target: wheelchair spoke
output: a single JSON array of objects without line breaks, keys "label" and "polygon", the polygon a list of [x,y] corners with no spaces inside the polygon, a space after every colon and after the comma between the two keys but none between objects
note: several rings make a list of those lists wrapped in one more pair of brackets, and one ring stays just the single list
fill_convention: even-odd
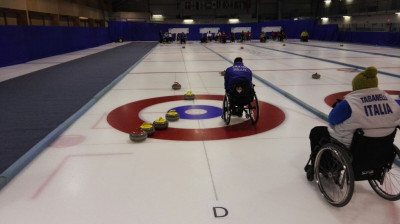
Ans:
[{"label": "wheelchair spoke", "polygon": [[223,112],[222,117],[226,124],[227,125],[229,125],[231,116],[231,109],[228,96],[225,95],[223,102]]},{"label": "wheelchair spoke", "polygon": [[400,168],[396,165],[392,165],[392,168],[386,172],[385,177],[384,175],[383,183],[377,180],[369,180],[369,182],[371,186],[376,193],[383,198],[387,200],[395,201],[400,199]]},{"label": "wheelchair spoke", "polygon": [[383,185],[383,190],[384,188],[386,192],[392,195],[395,195],[400,193],[400,189],[399,191],[400,185],[400,177],[389,172],[386,175]]},{"label": "wheelchair spoke", "polygon": [[253,100],[248,106],[249,116],[253,124],[257,123],[257,122],[259,118],[259,106],[257,96],[255,95]]},{"label": "wheelchair spoke", "polygon": [[354,187],[354,179],[350,172],[348,165],[348,162],[337,150],[333,149],[331,145],[321,148],[316,158],[315,165],[316,179],[319,187],[322,193],[329,203],[335,206],[340,207],[346,205],[351,199]]}]

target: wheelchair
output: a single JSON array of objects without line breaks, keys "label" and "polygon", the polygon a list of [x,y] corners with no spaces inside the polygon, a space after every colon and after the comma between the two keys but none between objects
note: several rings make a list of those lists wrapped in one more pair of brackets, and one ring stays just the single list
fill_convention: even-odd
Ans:
[{"label": "wheelchair", "polygon": [[[230,93],[226,92],[223,101],[223,111],[222,118],[227,125],[229,125],[232,115],[236,115],[240,117],[242,116],[244,112],[246,118],[251,120],[252,124],[256,124],[259,119],[259,105],[258,100],[256,94],[254,90],[254,85],[252,86],[249,85],[248,82],[239,82]],[[240,92],[236,91],[239,87],[242,91]]]},{"label": "wheelchair", "polygon": [[400,155],[400,150],[393,144],[398,126],[393,133],[384,137],[365,137],[362,129],[357,129],[354,134],[350,148],[348,149],[342,144],[333,139],[328,143],[321,146],[315,158],[313,169],[307,170],[307,179],[311,182],[315,178],[317,184],[325,199],[332,205],[336,207],[342,207],[348,204],[352,197],[354,190],[354,181],[360,181],[367,180],[374,191],[381,197],[387,200],[395,201],[400,199],[400,168],[398,162]]}]

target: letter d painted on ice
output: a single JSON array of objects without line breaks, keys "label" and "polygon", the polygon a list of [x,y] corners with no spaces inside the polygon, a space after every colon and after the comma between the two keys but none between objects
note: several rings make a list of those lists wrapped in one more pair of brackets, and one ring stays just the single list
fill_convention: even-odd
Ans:
[{"label": "letter d painted on ice", "polygon": [[229,213],[227,209],[223,207],[213,207],[213,213],[215,218],[217,218],[226,217],[228,214]]}]

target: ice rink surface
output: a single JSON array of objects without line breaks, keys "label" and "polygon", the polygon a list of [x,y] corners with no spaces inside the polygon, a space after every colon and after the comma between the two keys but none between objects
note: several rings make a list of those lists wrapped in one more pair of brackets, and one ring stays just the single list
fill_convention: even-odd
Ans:
[{"label": "ice rink surface", "polygon": [[[327,115],[332,108],[323,100],[330,95],[351,90],[351,81],[364,67],[373,66],[378,68],[379,87],[384,90],[400,91],[400,50],[384,47],[312,41],[305,43],[290,39],[284,45],[280,42],[215,43],[201,44],[197,42],[188,42],[184,48],[179,44],[159,44],[134,67],[126,73],[125,77],[4,188],[0,192],[0,223],[9,224],[110,224],[204,224],[208,223],[251,224],[286,224],[290,223],[303,224],[317,223],[332,224],[400,224],[400,202],[390,202],[379,197],[366,182],[356,182],[353,198],[346,207],[338,208],[329,205],[322,196],[315,182],[308,182],[303,168],[309,156],[309,131],[315,126],[328,124],[325,120],[295,102],[293,98],[297,99],[310,107],[312,111]],[[222,102],[219,98],[183,100],[183,96],[188,90],[199,96],[220,96],[224,95],[223,78],[219,73],[231,65],[234,57],[242,57],[245,65],[253,71],[255,88],[259,101],[278,108],[284,115],[284,120],[278,125],[266,131],[259,131],[265,123],[260,122],[246,130],[229,130],[233,132],[250,131],[248,135],[216,140],[173,140],[150,137],[140,143],[130,142],[129,134],[117,129],[108,122],[111,113],[117,108],[133,105],[142,109],[131,118],[151,123],[166,113],[169,109],[186,105],[222,107]],[[200,134],[202,130],[207,129],[213,132],[224,131],[227,127],[219,116],[204,119],[181,119],[169,125],[183,136]],[[45,65],[49,66],[100,50],[107,50],[110,46],[98,48],[30,62],[31,66],[21,65],[1,68],[0,73],[24,74]],[[274,119],[277,114],[264,109],[260,113],[260,119]],[[245,118],[232,117],[231,126],[247,122]],[[172,90],[171,85],[178,81],[183,87],[179,90]],[[321,79],[312,79],[311,75],[316,72],[321,75]],[[121,125],[130,122],[129,118],[120,119]],[[396,137],[396,144],[400,146],[400,138]],[[185,129],[198,130],[185,133]],[[182,96],[182,100],[176,100],[177,96]],[[202,109],[196,113],[205,113]]]}]

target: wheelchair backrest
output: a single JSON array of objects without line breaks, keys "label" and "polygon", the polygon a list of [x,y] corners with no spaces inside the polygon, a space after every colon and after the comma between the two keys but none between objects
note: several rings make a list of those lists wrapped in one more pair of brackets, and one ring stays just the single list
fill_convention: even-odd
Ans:
[{"label": "wheelchair backrest", "polygon": [[[231,98],[230,99],[232,104],[238,106],[243,106],[250,103],[254,100],[255,92],[253,88],[248,81],[239,81],[234,85],[233,89],[229,94]],[[236,90],[237,87],[242,87],[242,92],[238,93]]]},{"label": "wheelchair backrest", "polygon": [[243,91],[239,94],[242,95],[254,95],[254,90],[253,88],[247,80],[239,80],[233,87],[232,93],[236,94],[236,88],[238,87],[242,87]]},{"label": "wheelchair backrest", "polygon": [[396,133],[397,129],[389,135],[384,137],[370,137],[364,136],[362,129],[357,129],[354,135],[350,149],[353,158],[352,163],[354,174],[355,180],[364,180],[373,179],[382,180],[384,172],[386,168],[390,169],[396,156],[396,152],[394,148],[394,140]]}]

